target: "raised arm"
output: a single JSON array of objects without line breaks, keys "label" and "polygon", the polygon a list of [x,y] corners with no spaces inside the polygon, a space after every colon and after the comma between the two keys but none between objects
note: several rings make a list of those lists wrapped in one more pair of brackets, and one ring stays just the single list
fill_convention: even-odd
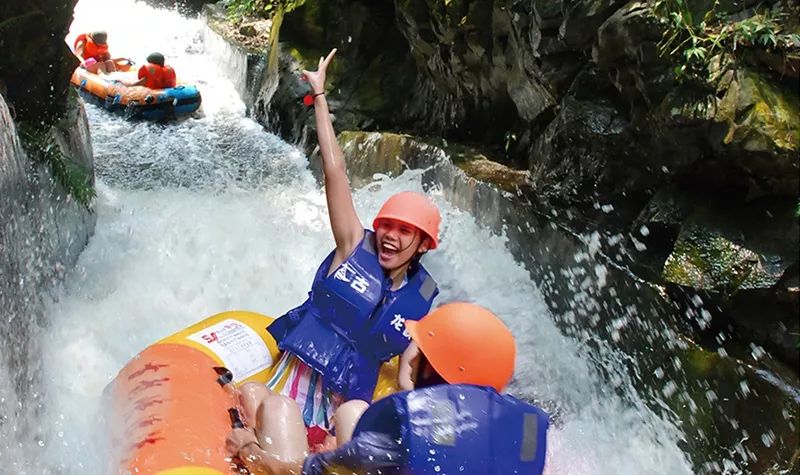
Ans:
[{"label": "raised arm", "polygon": [[320,58],[317,72],[303,71],[303,79],[307,81],[311,87],[311,93],[314,97],[315,116],[320,152],[322,158],[327,202],[332,230],[336,244],[336,254],[332,267],[333,268],[346,259],[363,237],[364,233],[362,224],[355,210],[350,186],[341,149],[337,141],[331,120],[325,94],[325,88],[326,70],[337,50],[333,49],[326,58]]}]

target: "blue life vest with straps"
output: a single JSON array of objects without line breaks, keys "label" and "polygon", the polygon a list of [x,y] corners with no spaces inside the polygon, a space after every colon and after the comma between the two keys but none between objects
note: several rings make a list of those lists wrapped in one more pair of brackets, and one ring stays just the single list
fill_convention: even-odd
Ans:
[{"label": "blue life vest with straps", "polygon": [[498,394],[493,388],[469,385],[439,385],[407,392],[398,393],[377,401],[360,418],[353,435],[354,441],[361,433],[372,432],[385,434],[401,443],[404,460],[391,469],[382,469],[381,473],[399,475],[441,475],[445,474],[494,475],[534,475],[543,473],[546,455],[546,437],[549,421],[547,413],[537,407],[507,395]]},{"label": "blue life vest with straps", "polygon": [[409,269],[407,283],[399,290],[391,290],[392,283],[379,264],[373,232],[366,230],[364,238],[348,258],[331,275],[327,275],[334,256],[334,251],[325,259],[317,271],[309,297],[303,304],[275,321],[267,328],[282,350],[291,352],[323,376],[323,382],[327,388],[342,395],[346,400],[355,399],[372,400],[381,364],[404,351],[411,340],[403,325],[406,319],[418,320],[428,313],[438,290],[434,280],[420,264],[414,262]]}]

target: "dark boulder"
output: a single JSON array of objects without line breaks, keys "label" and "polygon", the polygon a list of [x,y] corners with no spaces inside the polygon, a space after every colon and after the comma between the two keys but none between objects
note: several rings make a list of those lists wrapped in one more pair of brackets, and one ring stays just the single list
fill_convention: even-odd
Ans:
[{"label": "dark boulder", "polygon": [[41,121],[51,124],[65,113],[66,94],[70,86],[69,79],[79,63],[64,40],[67,34],[77,0],[55,1],[39,1],[21,0],[0,3],[0,48],[4,52],[0,57],[0,81],[5,83],[5,94],[13,114],[17,120],[25,120],[37,123]]}]

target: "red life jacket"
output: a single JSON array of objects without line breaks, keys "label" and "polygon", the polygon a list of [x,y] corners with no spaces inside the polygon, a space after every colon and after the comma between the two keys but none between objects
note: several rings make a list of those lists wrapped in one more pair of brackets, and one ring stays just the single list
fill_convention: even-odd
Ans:
[{"label": "red life jacket", "polygon": [[165,65],[162,70],[162,88],[171,88],[176,86],[176,76],[175,72],[173,68],[167,65]]},{"label": "red life jacket", "polygon": [[91,58],[93,58],[98,61],[104,61],[110,59],[108,44],[100,45],[96,43],[86,34],[81,34],[76,39],[74,43],[74,49],[77,49],[78,44],[82,42],[84,43],[82,57],[85,60]]},{"label": "red life jacket", "polygon": [[140,68],[138,72],[138,78],[140,79],[145,78],[144,86],[153,89],[162,89],[175,87],[176,83],[176,77],[174,69],[169,66],[162,66],[152,63],[148,63]]}]

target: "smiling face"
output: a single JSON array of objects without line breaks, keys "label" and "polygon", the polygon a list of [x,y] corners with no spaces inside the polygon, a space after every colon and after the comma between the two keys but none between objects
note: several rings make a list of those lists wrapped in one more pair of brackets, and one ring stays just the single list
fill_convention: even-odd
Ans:
[{"label": "smiling face", "polygon": [[375,230],[379,262],[384,269],[391,271],[398,269],[406,265],[419,253],[427,252],[429,245],[429,239],[415,226],[393,219],[380,219]]}]

